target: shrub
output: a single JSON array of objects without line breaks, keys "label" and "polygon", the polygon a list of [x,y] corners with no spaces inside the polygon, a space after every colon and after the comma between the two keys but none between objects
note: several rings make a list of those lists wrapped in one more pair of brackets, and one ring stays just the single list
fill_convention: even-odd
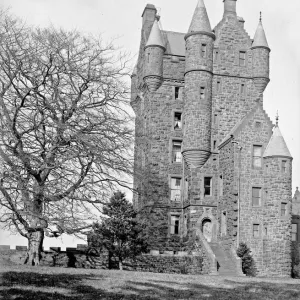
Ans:
[{"label": "shrub", "polygon": [[300,278],[300,260],[299,251],[299,247],[297,243],[293,242],[292,245],[291,251],[292,267],[292,277],[295,278]]},{"label": "shrub", "polygon": [[242,270],[245,275],[254,277],[256,276],[256,272],[255,263],[253,258],[251,254],[251,251],[246,244],[247,243],[240,243],[238,248],[237,251],[237,255],[241,258],[242,262]]}]

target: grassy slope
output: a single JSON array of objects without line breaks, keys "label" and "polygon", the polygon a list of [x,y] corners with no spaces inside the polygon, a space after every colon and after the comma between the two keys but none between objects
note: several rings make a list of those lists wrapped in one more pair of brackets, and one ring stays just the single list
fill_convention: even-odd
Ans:
[{"label": "grassy slope", "polygon": [[126,299],[130,300],[139,299],[158,299],[162,300],[169,299],[237,299],[239,300],[258,299],[285,300],[300,299],[300,280],[284,279],[238,278],[227,278],[216,276],[199,276],[164,274],[146,273],[119,271],[52,268],[47,268],[43,267],[39,268],[19,266],[0,266],[0,299],[6,300],[15,299],[21,300],[25,299],[32,300],[48,300],[52,299],[59,300],[63,300],[115,299]]}]

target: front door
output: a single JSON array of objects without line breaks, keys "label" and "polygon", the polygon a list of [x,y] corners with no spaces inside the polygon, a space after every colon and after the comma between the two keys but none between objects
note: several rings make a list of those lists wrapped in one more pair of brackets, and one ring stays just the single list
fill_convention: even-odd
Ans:
[{"label": "front door", "polygon": [[212,238],[212,224],[211,220],[204,220],[202,224],[202,228],[203,234],[205,238],[208,242],[211,242]]}]

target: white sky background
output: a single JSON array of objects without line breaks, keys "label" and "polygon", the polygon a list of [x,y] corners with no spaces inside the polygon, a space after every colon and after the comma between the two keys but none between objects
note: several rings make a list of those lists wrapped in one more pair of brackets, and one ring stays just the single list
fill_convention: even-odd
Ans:
[{"label": "white sky background", "polygon": [[[146,4],[151,3],[157,7],[161,16],[161,23],[164,30],[187,32],[196,5],[198,0],[181,1],[177,0],[90,0],[0,0],[0,8],[10,8],[11,12],[24,20],[29,24],[44,27],[51,24],[69,30],[76,29],[83,32],[101,36],[106,40],[117,38],[116,44],[137,57],[139,47],[141,26],[142,22],[141,15]],[[290,0],[286,1],[278,0],[237,0],[237,14],[245,19],[245,28],[252,39],[259,21],[259,11],[263,12],[263,24],[271,50],[271,63],[270,82],[264,94],[264,108],[274,123],[277,109],[280,117],[279,126],[294,159],[293,164],[293,193],[300,182],[300,36],[299,32],[300,24],[300,0]],[[205,0],[212,28],[221,20],[223,12],[223,0]],[[0,230],[0,244],[21,245],[26,245],[27,240],[16,236],[11,236]],[[61,239],[46,239],[45,244],[46,248],[50,245],[54,246],[62,243]],[[64,238],[62,246],[72,247],[77,241],[72,238]]]}]

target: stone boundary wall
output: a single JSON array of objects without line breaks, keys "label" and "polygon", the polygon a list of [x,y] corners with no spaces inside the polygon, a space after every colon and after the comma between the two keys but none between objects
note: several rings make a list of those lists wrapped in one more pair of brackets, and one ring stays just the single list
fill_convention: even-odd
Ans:
[{"label": "stone boundary wall", "polygon": [[[203,258],[200,254],[189,255],[185,252],[173,253],[166,251],[160,254],[159,251],[151,251],[150,254],[145,254],[137,256],[135,259],[128,259],[123,262],[123,269],[131,271],[153,272],[160,273],[194,274],[207,274],[208,270],[206,270]],[[109,263],[109,256],[107,252],[102,252],[99,256],[94,252],[89,250],[85,245],[80,245],[75,248],[66,248],[66,251],[61,251],[60,247],[50,247],[50,250],[43,251],[40,266],[57,267],[70,267],[92,269],[118,269],[118,261],[113,258]],[[8,246],[0,246],[0,265],[23,264],[27,250],[27,246],[17,246],[16,249],[12,249]]]}]

